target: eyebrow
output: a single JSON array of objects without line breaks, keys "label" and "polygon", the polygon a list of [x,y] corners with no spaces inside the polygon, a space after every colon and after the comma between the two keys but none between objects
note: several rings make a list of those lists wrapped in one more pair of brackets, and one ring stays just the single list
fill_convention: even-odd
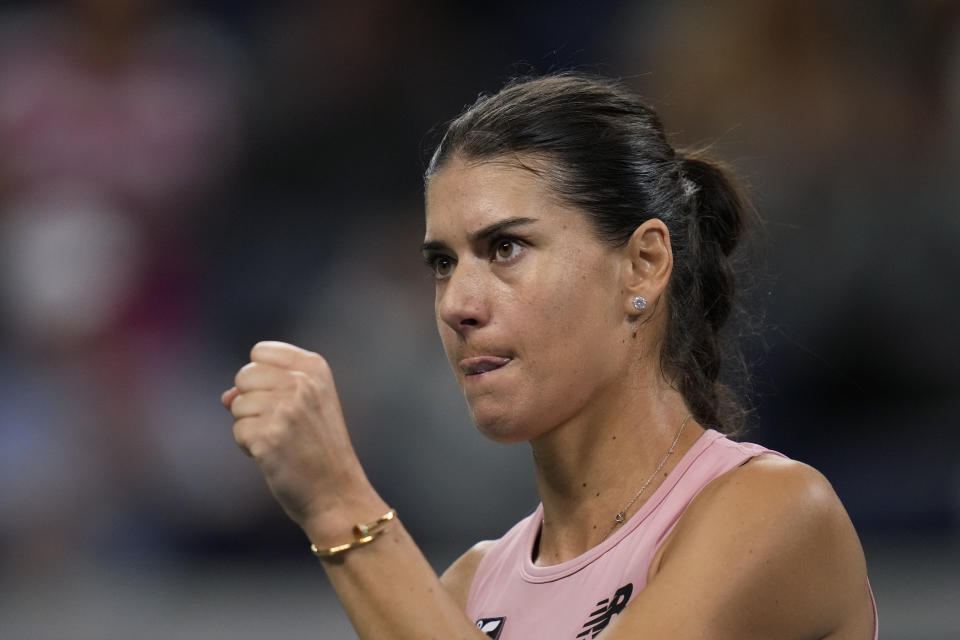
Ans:
[{"label": "eyebrow", "polygon": [[[526,217],[512,217],[496,222],[470,234],[470,243],[475,244],[483,241],[509,228],[534,223],[538,221],[538,219]],[[440,241],[425,241],[421,247],[421,252],[425,253],[438,250],[449,249],[448,245]]]}]

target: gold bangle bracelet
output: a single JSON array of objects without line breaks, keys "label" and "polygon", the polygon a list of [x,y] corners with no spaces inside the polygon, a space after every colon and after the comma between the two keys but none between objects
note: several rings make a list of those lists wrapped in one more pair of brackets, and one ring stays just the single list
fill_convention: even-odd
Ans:
[{"label": "gold bangle bracelet", "polygon": [[327,548],[319,548],[315,543],[310,545],[311,551],[317,556],[323,558],[331,557],[359,546],[370,543],[374,540],[386,530],[386,526],[396,517],[396,510],[391,510],[376,520],[366,524],[358,524],[353,527],[353,532],[356,539],[352,542],[347,543]]}]

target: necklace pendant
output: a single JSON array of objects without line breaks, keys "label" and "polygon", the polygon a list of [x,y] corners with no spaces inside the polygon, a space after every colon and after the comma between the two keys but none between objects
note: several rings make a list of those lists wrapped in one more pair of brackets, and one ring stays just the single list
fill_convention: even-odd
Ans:
[{"label": "necklace pendant", "polygon": [[674,451],[679,441],[681,435],[687,422],[692,416],[692,414],[688,414],[681,423],[680,427],[670,447],[652,474],[639,490],[620,512],[615,515],[614,522],[606,536],[610,536],[616,527],[624,522],[626,513],[644,492],[658,474],[663,467],[667,460]]}]

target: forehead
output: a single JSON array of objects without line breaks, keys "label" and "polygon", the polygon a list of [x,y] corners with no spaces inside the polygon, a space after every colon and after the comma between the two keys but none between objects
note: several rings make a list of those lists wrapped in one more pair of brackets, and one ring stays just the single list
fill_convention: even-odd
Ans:
[{"label": "forehead", "polygon": [[480,161],[467,161],[456,157],[431,177],[427,186],[425,198],[426,234],[428,238],[441,234],[483,227],[508,217],[521,217],[540,218],[556,214],[558,209],[566,209],[552,195],[544,179],[537,174],[535,166],[505,158]]}]

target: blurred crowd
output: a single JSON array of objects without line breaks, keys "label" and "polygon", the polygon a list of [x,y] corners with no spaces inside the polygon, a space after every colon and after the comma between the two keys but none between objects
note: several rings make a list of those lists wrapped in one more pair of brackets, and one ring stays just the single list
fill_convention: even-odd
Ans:
[{"label": "blurred crowd", "polygon": [[302,540],[271,500],[252,463],[233,446],[229,418],[217,400],[257,339],[283,339],[320,351],[331,361],[357,450],[375,484],[425,544],[463,543],[497,534],[536,504],[524,449],[494,447],[473,433],[435,334],[431,282],[417,252],[422,233],[421,172],[436,126],[514,74],[576,68],[622,77],[659,109],[680,147],[705,147],[740,170],[766,225],[749,266],[747,354],[755,362],[752,395],[758,418],[752,438],[820,467],[834,482],[862,533],[955,532],[960,528],[960,457],[956,280],[960,234],[960,3],[947,0],[526,3],[357,0],[350,2],[165,2],[142,0],[0,2],[0,566],[31,575],[55,572],[66,562],[96,565],[139,558],[196,559],[218,554],[303,554]]}]

